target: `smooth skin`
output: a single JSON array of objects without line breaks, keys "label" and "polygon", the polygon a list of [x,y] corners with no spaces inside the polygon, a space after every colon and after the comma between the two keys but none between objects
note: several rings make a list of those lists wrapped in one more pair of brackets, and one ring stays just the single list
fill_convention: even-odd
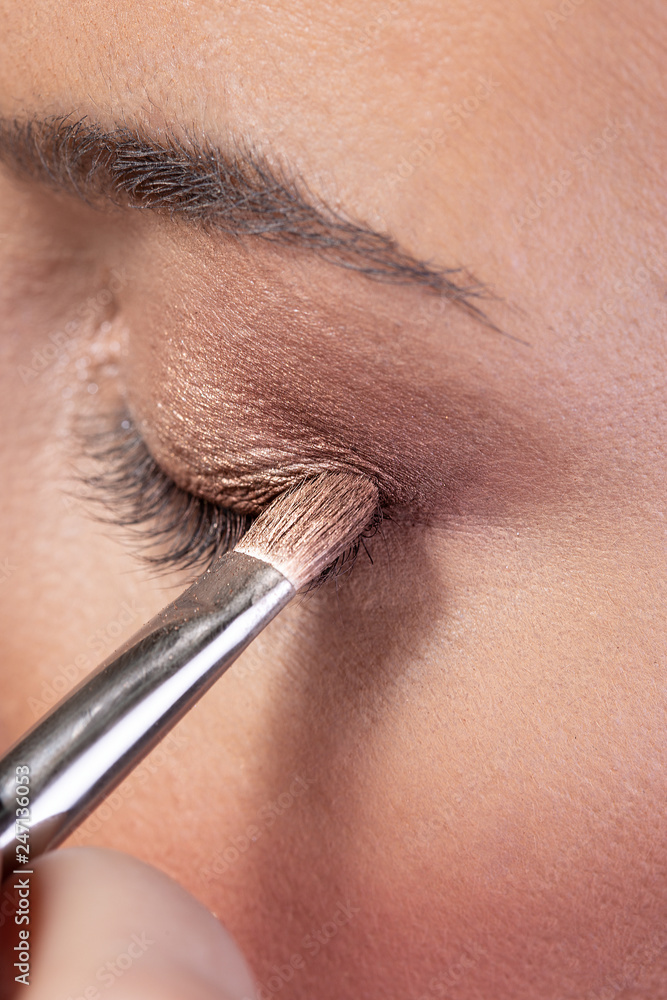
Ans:
[{"label": "smooth skin", "polygon": [[[293,604],[73,841],[126,852],[168,874],[216,915],[238,943],[264,997],[527,1000],[667,998],[665,582],[665,332],[665,10],[656,3],[542,2],[444,4],[438,0],[344,2],[151,4],[29,1],[0,7],[0,114],[67,113],[162,127],[183,121],[221,140],[230,130],[288,161],[328,203],[394,236],[417,256],[445,267],[464,264],[499,297],[487,310],[506,337],[414,292],[392,290],[299,258],[249,245],[244,267],[225,269],[236,251],[137,213],[101,213],[4,173],[0,179],[3,477],[0,553],[3,742],[15,740],[54,695],[72,684],[184,586],[184,577],[150,578],[115,531],[92,523],[82,504],[62,497],[72,467],[72,415],[126,391],[159,453],[162,427],[144,367],[181,334],[188,344],[231,302],[251,301],[277,271],[307,316],[331,295],[361,311],[356,345],[387,372],[419,371],[431,386],[455,384],[510,417],[511,432],[486,438],[471,411],[469,437],[482,441],[470,487],[423,524],[392,523],[351,575]],[[35,984],[49,981],[49,963],[59,963],[63,994],[82,988],[81,972],[120,952],[146,884],[130,858],[68,851],[43,861],[44,920],[35,934]],[[27,384],[19,373],[87,299],[109,286],[112,269],[129,274],[109,309],[100,299],[84,336]],[[165,945],[163,963],[137,961],[115,988],[153,997],[173,959]],[[90,918],[85,954],[78,945],[78,920],[112,881],[115,928]],[[163,897],[164,937],[190,921],[180,889],[170,886]],[[218,995],[243,996],[246,985],[216,968]],[[402,441],[409,407],[389,407],[392,431]],[[178,995],[196,996],[196,957]],[[396,337],[385,332],[382,309],[396,318]],[[449,471],[429,469],[435,492]]]}]

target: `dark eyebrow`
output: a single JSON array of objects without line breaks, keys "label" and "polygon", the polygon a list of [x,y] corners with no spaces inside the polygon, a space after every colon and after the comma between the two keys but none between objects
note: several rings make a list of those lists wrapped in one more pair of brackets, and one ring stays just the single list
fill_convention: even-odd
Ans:
[{"label": "dark eyebrow", "polygon": [[419,286],[457,304],[496,330],[473,300],[487,296],[484,287],[463,268],[438,268],[409,254],[392,237],[343,216],[312,196],[305,183],[283,168],[270,165],[266,158],[235,144],[227,151],[204,139],[167,133],[153,136],[144,129],[120,124],[109,130],[88,118],[67,115],[47,118],[0,119],[0,160],[20,174],[78,196],[93,205],[110,202],[118,206],[147,209],[233,236],[252,236],[307,249],[335,265],[350,268],[378,281]]}]

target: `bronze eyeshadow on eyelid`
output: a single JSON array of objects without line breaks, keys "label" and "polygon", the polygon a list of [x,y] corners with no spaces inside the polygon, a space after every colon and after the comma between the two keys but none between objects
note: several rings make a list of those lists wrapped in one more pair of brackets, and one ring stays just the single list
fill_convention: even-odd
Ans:
[{"label": "bronze eyeshadow on eyelid", "polygon": [[[542,426],[526,427],[518,409],[480,382],[460,347],[453,351],[413,320],[421,293],[410,290],[366,290],[362,277],[332,274],[324,267],[287,270],[277,253],[263,267],[260,253],[229,250],[217,255],[202,254],[196,275],[179,266],[180,257],[166,249],[151,262],[160,269],[160,280],[128,306],[131,333],[128,366],[131,408],[152,455],[180,487],[242,513],[256,513],[294,481],[328,470],[348,470],[368,476],[378,485],[383,508],[429,522],[440,515],[501,516],[519,505],[527,513],[540,501],[558,501],[564,494],[569,461]],[[466,335],[473,320],[458,315],[454,320]]]}]

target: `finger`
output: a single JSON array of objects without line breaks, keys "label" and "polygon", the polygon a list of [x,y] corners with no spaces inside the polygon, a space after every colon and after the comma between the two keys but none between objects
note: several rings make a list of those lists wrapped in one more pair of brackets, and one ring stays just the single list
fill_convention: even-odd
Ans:
[{"label": "finger", "polygon": [[31,918],[31,964],[28,1000],[113,1000],[121,997],[125,1000],[250,1000],[255,990],[247,965],[232,938],[208,910],[165,874],[127,855],[105,849],[73,848],[52,853],[36,861],[31,882],[35,904]]}]

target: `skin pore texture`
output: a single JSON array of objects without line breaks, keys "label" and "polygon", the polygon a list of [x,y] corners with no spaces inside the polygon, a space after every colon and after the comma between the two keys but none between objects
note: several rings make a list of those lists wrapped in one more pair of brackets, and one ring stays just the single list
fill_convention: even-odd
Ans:
[{"label": "skin pore texture", "polygon": [[[154,135],[193,131],[224,147],[232,136],[293,172],[330,208],[392,237],[414,257],[442,268],[464,267],[490,291],[481,305],[496,330],[427,288],[375,281],[299,246],[226,235],[148,211],[89,204],[4,168],[0,178],[0,293],[3,479],[0,554],[3,692],[0,721],[5,745],[184,587],[185,576],[150,577],[116,529],[95,523],[71,486],[77,419],[126,407],[155,458],[180,486],[251,513],[300,475],[333,468],[364,472],[377,481],[388,520],[350,574],[294,601],[108,805],[87,821],[71,842],[121,849],[173,876],[229,928],[266,995],[470,1000],[667,999],[667,859],[665,745],[665,277],[665,14],[658,3],[532,3],[347,2],[100,4],[28,0],[27,5],[0,4],[0,117],[72,115],[111,129],[123,122]],[[297,954],[294,976],[275,979]]]}]

